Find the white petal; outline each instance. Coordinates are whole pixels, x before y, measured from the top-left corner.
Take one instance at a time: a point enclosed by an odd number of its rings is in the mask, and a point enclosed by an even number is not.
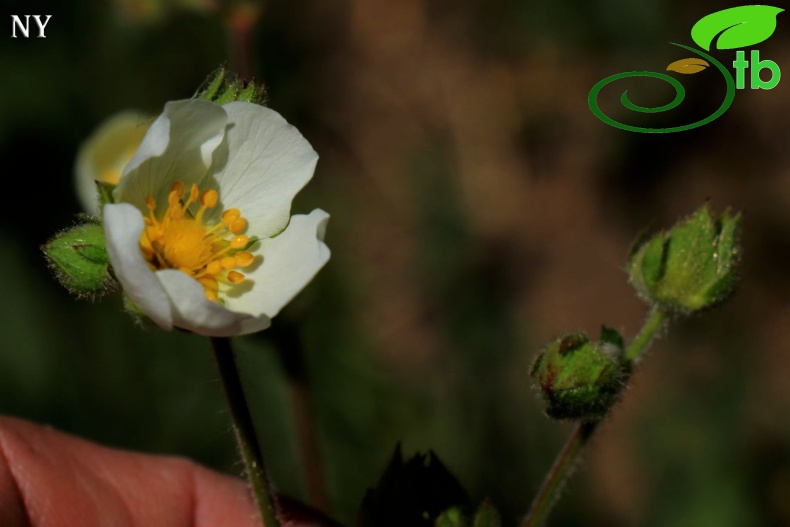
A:
[[[222,145],[217,149],[214,161],[213,176],[218,186],[223,208],[238,208],[249,223],[248,234],[263,238],[275,235],[287,225],[293,198],[312,177],[318,157],[316,153],[296,128],[287,123],[277,112],[252,103],[234,102],[222,107],[227,111],[230,125]],[[221,208],[211,212],[217,214]]]
[[[143,217],[138,209],[128,204],[109,204],[104,207],[103,213],[107,250],[115,274],[126,293],[131,299],[148,317],[165,330],[171,330],[173,323],[170,301],[159,281],[145,260],[139,246],[139,240],[144,227]]]
[[[255,332],[270,327],[270,318],[264,315],[256,317],[241,313],[235,313],[216,302],[211,301],[206,298],[203,287],[195,280],[178,270],[162,270],[155,273],[157,277],[169,296],[173,306],[173,325],[204,336],[226,337]]]
[[[251,289],[236,297],[226,296],[226,306],[235,311],[256,314],[263,314],[273,317],[306,286],[329,259],[330,251],[323,241],[329,214],[317,208],[308,215],[294,215],[285,231],[276,237],[262,240],[260,248],[254,254],[263,254],[263,262],[253,270],[245,273]]]
[[[119,185],[115,192],[115,201],[131,203],[142,211],[146,211],[146,198],[151,194],[157,201],[157,207],[166,207],[168,193],[174,181],[181,181],[188,187],[193,183],[199,183],[207,173],[215,149],[221,144],[227,123],[227,115],[221,106],[204,100],[191,99],[167,103],[163,112],[150,127],[134,157],[125,168]]]

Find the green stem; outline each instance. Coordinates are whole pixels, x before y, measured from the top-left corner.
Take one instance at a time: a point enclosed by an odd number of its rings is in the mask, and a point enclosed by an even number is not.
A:
[[[211,342],[231,414],[236,439],[255,500],[260,511],[265,527],[280,527],[274,496],[267,476],[264,462],[248,405],[243,389],[231,344],[229,338],[219,337],[212,337]]]
[[[625,360],[635,365],[642,357],[644,353],[657,335],[667,322],[667,315],[663,310],[656,306],[651,309],[651,310],[640,331],[627,348],[624,353]]]
[[[553,464],[531,506],[526,518],[521,527],[538,527],[543,525],[554,504],[559,497],[562,488],[572,473],[581,452],[598,425],[601,421],[583,422],[577,425]]]
[[[579,423],[554,462],[531,506],[529,512],[520,527],[540,527],[544,524],[564,485],[571,475],[581,454],[602,420]],[[667,314],[658,307],[653,307],[639,332],[626,349],[624,353],[624,359],[631,364],[636,364],[667,322]]]

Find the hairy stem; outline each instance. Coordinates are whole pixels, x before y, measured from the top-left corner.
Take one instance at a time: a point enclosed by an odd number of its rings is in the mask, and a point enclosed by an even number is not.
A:
[[[274,496],[269,482],[267,478],[264,461],[254,427],[249,407],[243,389],[232,347],[229,339],[221,337],[212,337],[211,342],[230,411],[237,443],[254,497],[260,511],[265,527],[280,527]]]
[[[581,452],[598,425],[600,421],[584,422],[577,425],[553,464],[531,506],[526,518],[521,527],[537,527],[543,525],[559,495],[563,486],[572,473]]]
[[[625,350],[624,355],[625,360],[635,365],[639,361],[654,339],[660,333],[667,321],[667,316],[665,312],[658,307],[653,307],[650,312],[640,331]]]

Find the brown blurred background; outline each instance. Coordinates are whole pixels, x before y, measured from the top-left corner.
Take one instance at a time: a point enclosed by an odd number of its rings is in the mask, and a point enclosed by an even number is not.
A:
[[[339,519],[351,524],[365,489],[374,483],[399,439],[406,453],[433,448],[476,498],[492,497],[511,526],[524,511],[570,427],[546,420],[530,383],[528,368],[543,343],[570,329],[596,333],[603,322],[632,337],[647,310],[628,284],[623,266],[630,244],[644,228],[669,226],[704,202],[744,210],[744,263],[741,289],[723,308],[676,324],[639,369],[623,402],[602,429],[556,512],[551,525],[766,526],[790,524],[790,272],[790,151],[787,147],[790,80],[769,91],[739,90],[732,106],[720,119],[695,130],[672,134],[640,134],[617,130],[596,119],[587,106],[587,92],[602,77],[629,70],[659,71],[687,54],[668,42],[691,44],[689,29],[700,17],[736,3],[697,6],[682,2],[446,0],[276,0],[263,4],[254,37],[253,70],[269,87],[270,105],[298,127],[322,156],[314,180],[294,203],[297,213],[320,207],[332,214],[327,240],[334,256],[319,278],[274,323],[298,325],[306,356],[333,507]],[[9,14],[52,13],[46,39],[0,39],[0,157],[6,178],[23,178],[30,190],[18,196],[6,191],[0,218],[0,411],[45,423],[117,447],[190,456],[219,469],[235,471],[233,445],[208,347],[201,338],[136,329],[115,296],[94,304],[75,301],[52,280],[37,246],[72,222],[78,207],[71,185],[73,160],[80,142],[109,114],[129,107],[156,113],[167,100],[189,97],[212,70],[231,57],[218,2],[50,2],[9,2]],[[304,498],[287,390],[267,332],[237,342],[275,480],[284,491]],[[718,106],[725,92],[714,70],[686,79],[687,101],[667,119],[679,124]],[[782,13],[774,36],[758,46],[762,56],[790,69],[790,20]],[[667,87],[638,82],[632,96],[643,105],[672,98]],[[727,66],[734,58],[733,50],[714,53]]]

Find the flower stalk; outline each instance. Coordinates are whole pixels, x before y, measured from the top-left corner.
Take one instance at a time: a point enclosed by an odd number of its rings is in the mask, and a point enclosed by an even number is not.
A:
[[[269,481],[266,474],[265,464],[255,430],[247,401],[244,393],[233,350],[229,338],[221,337],[211,337],[211,342],[231,414],[234,432],[250,486],[257,505],[260,511],[263,522],[266,527],[280,527],[281,523],[278,517],[276,501]]]

